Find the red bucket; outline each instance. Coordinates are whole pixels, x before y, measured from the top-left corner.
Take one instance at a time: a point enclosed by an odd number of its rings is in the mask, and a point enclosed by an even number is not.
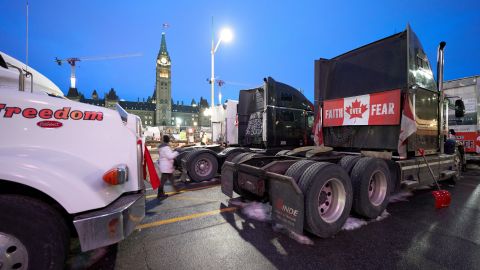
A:
[[[432,191],[435,201],[435,208],[439,209],[440,208],[448,207],[450,205],[451,201],[451,195],[449,191],[445,190],[439,190],[435,191]]]

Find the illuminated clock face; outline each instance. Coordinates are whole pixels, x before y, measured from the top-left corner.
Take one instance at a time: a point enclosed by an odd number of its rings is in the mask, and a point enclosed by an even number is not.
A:
[[[166,57],[162,57],[160,60],[162,64],[166,64],[167,62],[167,61]]]

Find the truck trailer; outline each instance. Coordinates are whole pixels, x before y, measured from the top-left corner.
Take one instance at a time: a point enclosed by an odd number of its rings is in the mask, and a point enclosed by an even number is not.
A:
[[[465,157],[466,161],[480,161],[480,76],[473,76],[444,82],[444,86],[445,94],[452,100],[448,115],[448,120],[449,128],[455,131],[456,140],[464,146],[465,152]],[[465,109],[465,117],[458,117],[455,113],[455,106],[459,104],[454,103],[454,99],[460,99],[463,101]]]
[[[234,192],[248,198],[267,201],[272,205],[272,219],[299,234],[306,230],[320,237],[330,237],[341,229],[351,211],[368,219],[374,219],[382,213],[388,204],[390,194],[402,186],[414,187],[432,184],[433,180],[420,153],[424,153],[438,180],[459,178],[461,161],[457,153],[444,153],[443,146],[446,127],[444,119],[445,105],[442,86],[437,87],[428,59],[415,33],[408,25],[406,30],[330,59],[315,60],[315,137],[318,147],[302,147],[277,155],[244,153],[223,164],[221,172],[222,192],[231,198]],[[445,43],[439,45],[439,82],[443,81],[443,50]]]

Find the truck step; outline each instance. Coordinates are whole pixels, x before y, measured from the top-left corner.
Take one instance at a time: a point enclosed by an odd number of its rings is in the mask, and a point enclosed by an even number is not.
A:
[[[418,186],[419,186],[419,182],[418,181],[410,180],[405,180],[401,182],[401,186],[404,188],[414,188]]]
[[[442,179],[446,179],[454,176],[457,174],[457,171],[453,170],[445,170],[440,173]]]

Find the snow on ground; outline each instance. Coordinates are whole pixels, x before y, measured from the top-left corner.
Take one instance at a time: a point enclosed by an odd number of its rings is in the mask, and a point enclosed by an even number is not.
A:
[[[248,218],[263,222],[272,222],[272,227],[275,232],[282,232],[299,243],[309,245],[314,245],[313,241],[305,235],[298,234],[286,228],[280,224],[275,224],[272,220],[271,214],[272,208],[269,203],[251,202],[244,202],[239,198],[229,199],[229,204],[241,208],[242,213]],[[391,215],[385,209],[381,215],[374,219],[370,220],[352,216],[348,217],[341,230],[355,230],[370,223],[382,221]],[[408,201],[409,196],[410,197],[414,195],[411,191],[404,190],[391,195],[389,199],[389,203]]]
[[[342,230],[354,230],[366,225],[370,223],[380,221],[386,218],[391,215],[386,211],[388,210],[384,210],[381,215],[374,219],[370,220],[366,220],[361,218],[350,216],[345,223],[342,228]]]
[[[397,202],[408,201],[408,197],[414,196],[413,195],[413,193],[411,191],[403,190],[390,196],[389,201],[389,203],[393,203]]]
[[[380,221],[386,218],[391,215],[386,211],[388,210],[384,210],[381,215],[376,218],[372,220],[367,220],[362,218],[350,216],[345,223],[342,228],[342,230],[354,230],[366,225],[367,225],[372,222],[375,222]],[[402,190],[397,193],[391,195],[389,199],[389,203],[403,202],[408,201],[409,197],[413,196],[413,192],[406,190]]]
[[[266,221],[270,221],[271,219],[271,209],[272,211],[270,204],[266,203],[255,202],[251,202],[242,208],[242,213],[248,217],[248,218],[264,222]]]
[[[247,218],[263,222],[272,222],[271,214],[272,208],[269,203],[251,202],[243,202],[238,198],[229,200],[229,204],[241,208],[242,212]],[[313,245],[314,243],[311,239],[304,235],[292,231],[286,228],[280,224],[272,223],[272,227],[275,232],[280,232],[285,234],[296,241],[301,244],[309,245]]]
[[[344,225],[343,224],[342,230],[354,230],[359,228],[363,226],[368,224],[368,222],[367,221],[363,219],[350,216],[351,217],[348,217]]]

